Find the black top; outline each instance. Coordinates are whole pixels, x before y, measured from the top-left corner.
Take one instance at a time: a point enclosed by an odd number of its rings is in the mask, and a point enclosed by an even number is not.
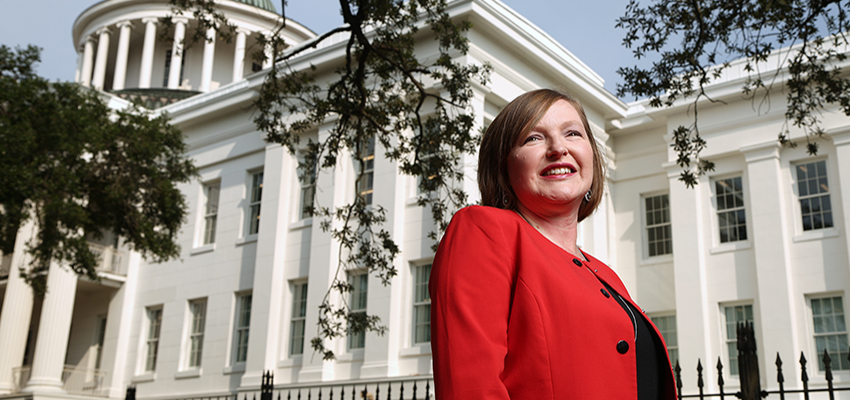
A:
[[[635,348],[637,378],[638,400],[656,400],[662,398],[663,377],[666,372],[666,351],[659,337],[643,313],[621,297],[609,285],[605,285],[627,314],[632,322],[635,330],[634,344]]]

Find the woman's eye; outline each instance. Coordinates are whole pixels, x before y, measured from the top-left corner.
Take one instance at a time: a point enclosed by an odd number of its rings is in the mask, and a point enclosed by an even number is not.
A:
[[[581,132],[573,130],[565,132],[565,136],[569,137],[572,136],[576,136],[580,137],[582,136]]]
[[[528,143],[534,141],[540,140],[540,138],[536,136],[530,136],[526,138],[523,143]]]

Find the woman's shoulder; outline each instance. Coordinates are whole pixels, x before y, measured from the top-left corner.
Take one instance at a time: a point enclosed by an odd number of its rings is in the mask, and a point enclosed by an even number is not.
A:
[[[514,211],[485,206],[473,205],[458,210],[452,217],[447,233],[458,231],[468,232],[470,230],[478,230],[490,232],[516,226],[518,221],[518,216]]]
[[[504,220],[510,220],[517,216],[515,212],[511,210],[495,208],[495,207],[477,205],[473,205],[462,208],[454,214],[453,219],[458,218],[484,218]]]

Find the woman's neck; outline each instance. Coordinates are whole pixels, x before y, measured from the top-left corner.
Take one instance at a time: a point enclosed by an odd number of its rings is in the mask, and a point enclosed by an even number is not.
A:
[[[578,218],[577,211],[554,215],[541,215],[531,211],[521,204],[518,204],[517,211],[529,224],[540,232],[545,237],[553,243],[573,255],[580,256],[581,254],[577,247],[577,230]]]

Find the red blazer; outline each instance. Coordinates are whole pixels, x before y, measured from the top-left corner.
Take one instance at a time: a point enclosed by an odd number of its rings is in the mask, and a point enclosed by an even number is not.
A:
[[[634,305],[623,283],[609,267],[588,255],[589,262],[584,262],[552,243],[514,212],[489,207],[473,206],[462,209],[455,214],[437,251],[430,276],[432,346],[436,396],[439,400],[495,399],[523,399],[536,400],[591,399],[616,400],[637,398],[636,366],[633,323],[613,296],[604,296],[602,280]],[[663,378],[665,399],[675,399],[675,386],[668,359],[667,366],[671,373]],[[623,355],[617,346],[623,340],[630,345]]]

